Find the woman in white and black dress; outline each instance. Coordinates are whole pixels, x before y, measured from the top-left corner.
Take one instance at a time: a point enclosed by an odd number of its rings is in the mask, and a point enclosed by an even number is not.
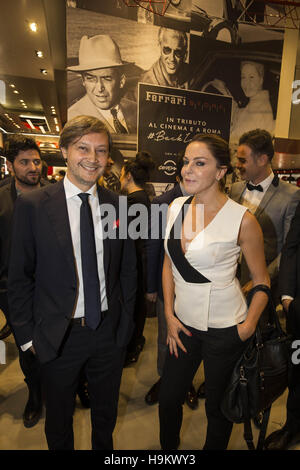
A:
[[[182,172],[183,182],[187,193],[195,195],[176,199],[170,206],[165,241],[165,258],[163,272],[163,285],[165,312],[168,329],[167,341],[169,349],[164,368],[159,398],[160,438],[162,449],[167,450],[177,449],[180,442],[180,431],[182,420],[182,405],[191,382],[202,360],[204,365],[206,397],[207,433],[204,450],[226,449],[233,425],[223,415],[220,408],[222,396],[236,362],[240,356],[247,340],[253,335],[260,316],[267,303],[267,297],[262,291],[255,294],[248,309],[236,275],[237,263],[241,249],[252,274],[253,285],[270,284],[265,262],[262,232],[254,216],[243,206],[228,198],[222,190],[220,183],[230,165],[230,154],[228,145],[221,137],[206,135],[196,135],[186,148]]]

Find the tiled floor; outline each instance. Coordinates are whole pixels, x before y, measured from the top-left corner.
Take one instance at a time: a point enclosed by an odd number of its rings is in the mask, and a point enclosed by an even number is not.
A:
[[[149,406],[145,404],[144,397],[151,385],[157,380],[156,365],[156,340],[157,318],[148,318],[145,329],[146,343],[138,363],[124,370],[120,392],[119,409],[118,419],[114,435],[114,445],[116,450],[160,450],[159,440],[158,413],[157,405]],[[42,450],[47,448],[44,432],[44,416],[37,425],[30,429],[25,429],[22,420],[22,415],[27,397],[27,390],[19,367],[17,351],[11,335],[5,340],[6,346],[6,364],[0,364],[0,450]],[[203,400],[200,400],[198,409],[193,411],[184,404],[184,417],[181,435],[181,450],[190,450],[201,449],[204,443],[206,420]],[[90,449],[90,427],[89,410],[83,409],[78,402],[74,416],[75,449]],[[285,411],[286,393],[273,404],[268,430],[268,434],[283,425],[285,418]],[[229,447],[233,450],[247,450],[246,444],[243,439],[243,425],[234,425]],[[194,383],[198,387],[203,379],[203,371],[201,366],[195,378]],[[0,328],[3,324],[3,317],[0,312]],[[258,432],[254,427],[254,436],[257,437]],[[293,448],[300,449],[300,445]]]

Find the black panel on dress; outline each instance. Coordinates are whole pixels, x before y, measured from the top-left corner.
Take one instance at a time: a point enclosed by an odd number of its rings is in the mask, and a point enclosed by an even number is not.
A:
[[[211,281],[204,276],[189,263],[184,254],[182,250],[181,243],[181,238],[178,236],[174,237],[175,227],[181,230],[182,224],[184,220],[185,215],[190,204],[194,196],[191,196],[183,205],[171,229],[169,237],[167,243],[168,250],[172,261],[182,277],[186,282],[193,283],[207,283]]]

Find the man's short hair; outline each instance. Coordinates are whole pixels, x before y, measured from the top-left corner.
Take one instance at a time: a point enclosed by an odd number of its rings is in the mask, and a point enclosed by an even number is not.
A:
[[[97,118],[92,116],[81,115],[73,118],[67,122],[61,132],[60,137],[59,144],[60,148],[67,148],[73,142],[78,140],[85,135],[92,133],[104,133],[107,135],[109,144],[109,151],[111,151],[112,143],[111,136],[107,128],[104,123]]]
[[[20,151],[36,150],[41,158],[41,154],[39,146],[33,138],[29,137],[20,134],[8,137],[4,145],[4,155],[9,162],[13,164],[15,159]]]
[[[271,162],[274,155],[274,148],[271,134],[265,130],[261,129],[256,129],[245,133],[240,137],[239,141],[239,145],[246,145],[251,148],[254,155],[259,155],[266,154]]]
[[[187,49],[188,43],[188,39],[187,34],[183,31],[175,30],[164,27],[160,27],[159,29],[158,36],[158,40],[160,45],[161,43],[163,34],[166,32],[170,33],[174,36],[178,38],[182,41],[182,45],[185,50]]]

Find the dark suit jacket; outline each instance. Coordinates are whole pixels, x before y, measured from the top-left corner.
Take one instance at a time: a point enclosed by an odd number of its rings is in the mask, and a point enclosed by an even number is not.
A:
[[[300,200],[300,192],[298,188],[280,180],[275,179],[275,184],[271,184],[262,199],[254,214],[261,226],[264,238],[264,247],[266,262],[272,285],[277,280],[281,251],[298,203]],[[242,203],[242,196],[247,182],[237,182],[232,185],[230,193],[230,197],[238,203]],[[245,261],[242,261],[241,268],[241,274],[240,281],[243,286],[250,278],[249,271]]]
[[[7,178],[8,183],[0,187],[0,292],[5,293],[7,290],[7,284],[8,268],[10,248],[12,224],[14,205],[17,198],[17,194],[15,186],[15,182],[14,178]],[[48,183],[41,180],[41,186],[45,186]]]
[[[5,185],[0,188],[0,292],[7,292],[7,279],[8,269],[9,255],[11,236],[12,217],[13,215],[14,204],[17,197],[14,181],[10,181],[10,183]]]
[[[279,291],[280,295],[289,295],[295,299],[290,304],[287,317],[289,330],[290,332],[299,337],[300,333],[300,204],[298,204],[294,217],[291,223],[290,229],[287,236],[286,241],[282,250],[279,273]]]
[[[30,194],[22,195],[16,201],[13,227],[11,255],[8,282],[8,293],[10,309],[10,319],[18,344],[22,345],[32,340],[39,359],[42,363],[54,359],[57,355],[72,317],[78,293],[78,283],[64,187],[62,181]],[[115,221],[116,239],[107,238],[103,240],[104,254],[104,265],[108,306],[108,316],[115,334],[116,346],[123,347],[128,343],[133,329],[132,315],[135,301],[136,283],[136,259],[134,242],[129,239],[118,239],[119,229]],[[99,186],[98,193],[100,204],[101,217],[106,216],[103,212],[103,204],[112,204],[115,208],[118,220],[119,199],[117,195]]]
[[[164,257],[164,233],[166,226],[166,211],[160,213],[158,218],[156,215],[158,212],[153,210],[153,205],[162,206],[163,204],[168,205],[175,199],[182,196],[182,192],[179,184],[176,184],[172,189],[153,199],[151,206],[149,228],[149,236],[146,242],[147,264],[147,292],[152,293],[157,292],[160,298],[163,299],[162,282],[162,273]],[[154,233],[157,238],[152,238]]]

